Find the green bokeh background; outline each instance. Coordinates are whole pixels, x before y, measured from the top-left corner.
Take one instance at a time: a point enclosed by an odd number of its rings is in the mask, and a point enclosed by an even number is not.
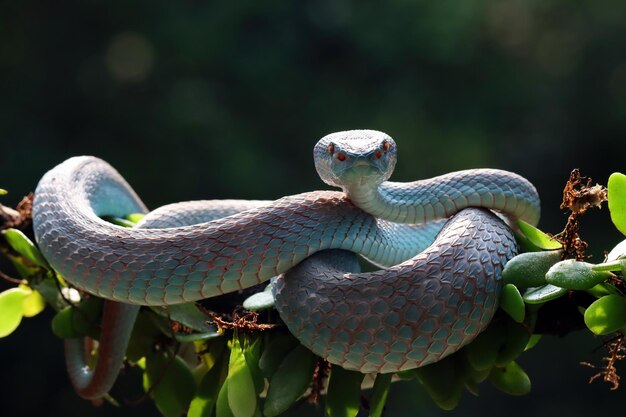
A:
[[[330,132],[358,128],[380,129],[395,138],[400,151],[394,181],[413,180],[471,167],[493,167],[516,171],[536,184],[543,200],[542,230],[560,232],[566,219],[559,207],[562,189],[572,167],[604,184],[612,171],[624,171],[626,120],[626,3],[617,0],[592,2],[552,0],[386,1],[159,2],[49,1],[0,1],[0,186],[11,191],[1,202],[10,206],[35,187],[43,172],[70,156],[90,153],[111,162],[130,182],[149,207],[182,200],[210,198],[270,199],[325,187],[314,172],[311,151],[317,139]],[[600,341],[587,334],[574,334],[563,339],[547,338],[521,359],[534,384],[532,394],[515,399],[484,385],[479,399],[466,394],[458,410],[448,414],[438,410],[412,382],[392,386],[388,415],[467,415],[551,416],[559,412],[573,417],[611,413],[624,408],[626,386],[612,393],[605,383],[586,384],[593,371],[577,362],[597,361]],[[9,416],[46,415],[132,416],[157,414],[151,405],[97,408],[73,395],[63,368],[62,343],[51,334],[48,315],[26,321],[14,335],[0,341],[0,414]],[[610,225],[607,209],[585,217],[582,235],[589,241],[594,262],[622,238]]]

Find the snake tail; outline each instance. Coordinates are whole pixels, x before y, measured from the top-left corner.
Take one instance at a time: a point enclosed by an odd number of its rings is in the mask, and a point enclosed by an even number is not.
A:
[[[71,382],[78,395],[85,399],[93,400],[101,398],[111,389],[119,374],[137,315],[140,307],[111,301],[105,301],[103,311],[103,322],[98,346],[97,359],[93,368],[89,367],[85,347],[85,340],[81,338],[65,339],[65,349],[66,365]]]

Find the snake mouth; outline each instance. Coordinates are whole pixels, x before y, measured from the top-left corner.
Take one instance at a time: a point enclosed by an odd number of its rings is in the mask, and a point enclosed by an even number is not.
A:
[[[362,159],[358,159],[360,160],[356,160],[352,165],[352,168],[367,167],[373,167],[372,163]]]
[[[349,169],[354,175],[358,175],[366,177],[375,176],[382,174],[382,169],[378,165],[366,160],[359,160],[355,161]]]
[[[378,181],[382,174],[381,168],[372,162],[365,160],[356,160],[351,164],[340,172],[338,176],[339,182],[343,185],[353,184],[364,185],[369,183]]]

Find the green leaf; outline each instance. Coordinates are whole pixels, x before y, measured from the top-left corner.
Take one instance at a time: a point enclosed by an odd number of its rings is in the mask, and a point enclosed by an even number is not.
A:
[[[98,338],[100,331],[99,320],[103,307],[104,300],[98,297],[92,296],[82,298],[82,299],[73,310],[73,325],[75,330],[81,335],[89,336],[93,338]]]
[[[476,384],[483,382],[487,378],[491,371],[492,367],[484,369],[478,370],[470,366],[465,367],[466,376],[465,385],[472,394],[476,394],[472,391],[478,390]],[[470,382],[469,387],[468,386],[468,381]]]
[[[203,363],[199,363],[193,367],[189,364],[194,380],[196,387],[200,387],[199,386],[201,382],[204,377],[208,372],[207,368],[206,367]]]
[[[274,279],[272,279],[262,292],[257,293],[252,295],[246,299],[243,303],[243,307],[251,311],[259,311],[272,308],[275,306],[275,301],[273,293]]]
[[[46,277],[41,280],[34,280],[29,282],[30,286],[39,293],[52,308],[57,311],[63,308],[66,304],[61,295],[58,289],[58,282],[53,272],[49,271]]]
[[[541,339],[542,335],[540,334],[532,334],[524,350],[525,351],[529,350],[536,346],[537,344]]]
[[[192,334],[175,333],[173,338],[177,341],[183,343],[188,343],[200,341],[205,340],[210,340],[224,337],[223,336],[223,333],[219,333],[218,331],[210,331],[212,332],[200,333],[190,333]]]
[[[150,396],[161,414],[166,417],[178,417],[187,411],[193,396],[196,389],[195,383],[191,371],[183,359],[177,356],[173,358],[165,354],[165,352],[154,352],[146,356],[145,361],[145,368],[143,376],[143,384],[145,392],[150,392]]]
[[[46,305],[45,299],[43,297],[38,291],[28,289],[28,295],[24,298],[23,303],[23,315],[26,317],[32,317],[38,314],[44,310]]]
[[[53,318],[51,324],[53,333],[58,337],[63,338],[72,338],[88,336],[97,338],[99,331],[97,319],[102,308],[102,299],[95,297],[87,297],[82,300],[75,306],[68,306],[58,312]]]
[[[470,378],[465,381],[465,387],[468,391],[471,394],[477,397],[479,396],[480,392],[478,383],[473,380]]]
[[[415,379],[417,376],[415,369],[408,369],[410,370],[399,371],[395,374],[397,377],[403,380],[408,380]]]
[[[500,307],[517,322],[520,323],[524,321],[525,313],[525,306],[524,301],[519,291],[515,285],[511,284],[507,284],[503,287],[500,302]]]
[[[584,320],[586,325],[594,334],[601,335],[612,333],[625,327],[626,325],[626,298],[619,295],[607,295],[593,302],[586,310],[584,314]]]
[[[528,304],[541,304],[558,298],[567,293],[569,291],[565,288],[558,287],[554,285],[548,284],[540,287],[536,287],[528,288],[524,294],[523,297],[524,302]]]
[[[546,284],[545,275],[550,267],[561,260],[561,250],[555,250],[553,251],[529,252],[518,255],[511,259],[506,265],[502,273],[503,283],[513,284],[519,288],[539,287]]]
[[[607,283],[600,283],[589,289],[585,291],[596,298],[600,298],[606,295],[619,294],[619,292],[614,286]]]
[[[216,406],[216,417],[235,417],[230,407],[228,397],[229,399],[228,388],[228,378],[223,384],[218,395]]]
[[[531,386],[530,379],[524,370],[515,362],[511,362],[503,367],[494,367],[489,376],[489,380],[497,389],[510,395],[525,395],[529,393]]]
[[[624,240],[619,243],[608,253],[606,258],[606,262],[610,263],[612,261],[619,260],[623,260],[626,256],[626,240]]]
[[[222,357],[226,356],[224,352],[228,352],[226,338],[221,338],[219,339],[212,339],[196,342],[195,343],[196,352],[200,357],[207,370],[211,370],[215,366],[220,363]]]
[[[152,350],[158,338],[162,337],[162,333],[149,316],[151,312],[147,310],[141,309],[136,319],[126,353],[127,359],[132,362],[136,362],[147,355]]]
[[[270,292],[263,291],[252,295],[244,300],[243,305],[244,308],[251,311],[259,311],[271,308],[273,308],[275,304],[275,300],[273,294]]]
[[[517,225],[522,233],[526,236],[531,243],[538,247],[542,249],[548,250],[552,250],[561,249],[562,247],[561,243],[556,240],[548,235],[537,228],[527,223],[522,220],[518,220]]]
[[[152,307],[153,311],[161,316],[184,325],[184,326],[200,332],[216,332],[216,326],[208,324],[209,317],[201,311],[195,303],[189,303],[177,304],[165,306],[158,306]]]
[[[455,373],[462,373],[462,383],[471,393],[478,390],[477,384],[482,383],[488,376],[498,356],[499,345],[496,345],[494,349],[490,355],[490,359],[485,361],[486,365],[479,366],[482,369],[478,369],[469,361],[468,348],[473,342],[454,355],[450,355],[458,362],[454,366]],[[500,339],[505,338],[501,331]],[[479,365],[483,362],[479,361]]]
[[[187,417],[210,417],[213,413],[213,409],[216,403],[225,375],[227,368],[226,360],[218,360],[215,365],[204,375],[199,385],[194,397],[191,401]]]
[[[424,386],[430,396],[437,406],[445,410],[451,410],[457,407],[462,395],[463,387],[465,382],[460,373],[454,355],[446,357],[442,360],[416,369],[420,381]]]
[[[0,196],[5,195],[9,194],[8,193],[8,191],[4,189],[1,189],[0,187]]]
[[[586,290],[608,279],[613,274],[605,271],[595,271],[593,268],[594,265],[586,262],[578,261],[571,259],[567,259],[554,264],[546,274],[546,281],[550,284],[563,288],[574,290]]]
[[[201,381],[194,397],[191,402],[187,415],[187,417],[210,417],[213,412],[213,408],[216,402],[221,386],[219,383],[219,373],[215,368],[205,374]]]
[[[370,399],[370,417],[381,417],[382,415],[387,398],[391,381],[392,374],[377,374]]]
[[[81,335],[76,332],[73,327],[72,322],[73,314],[72,307],[68,306],[58,312],[53,318],[51,322],[51,327],[52,331],[57,337],[62,338],[71,338],[80,337]]]
[[[285,411],[304,394],[311,382],[315,365],[315,358],[311,351],[302,345],[298,345],[288,353],[283,355],[283,359],[279,364],[269,380],[269,386],[263,410],[264,415],[268,417],[277,416]]]
[[[102,216],[102,219],[110,223],[120,226],[128,228],[131,228],[135,226],[135,223],[131,221],[124,218],[112,216]]]
[[[4,253],[10,260],[13,265],[17,271],[20,277],[30,279],[42,271],[40,267],[34,264],[22,255],[18,254],[14,254],[5,250]],[[56,291],[58,292],[58,288]]]
[[[619,173],[614,173],[609,177],[608,184],[608,205],[611,218],[615,226],[622,234],[626,235],[626,175]]]
[[[290,352],[300,345],[299,341],[290,333],[275,334],[271,333],[269,342],[264,349],[259,361],[259,367],[262,373],[266,378],[270,379],[287,355]]]
[[[240,334],[240,341],[242,344],[242,348],[248,369],[250,370],[255,387],[257,396],[261,393],[265,387],[264,379],[261,371],[259,367],[259,363],[261,354],[262,338],[257,335],[252,335],[248,333]]]
[[[475,338],[464,350],[468,361],[471,367],[479,371],[484,370],[491,369],[497,360],[500,349],[505,340],[506,334],[506,330],[504,326],[504,322],[500,320],[496,321],[495,320],[490,323],[488,327]]]
[[[235,332],[232,340],[228,378],[228,404],[230,409],[235,417],[250,417],[254,416],[257,406],[257,396],[254,382],[252,374],[247,364],[245,357],[237,332]]]
[[[356,417],[360,407],[361,389],[361,385],[365,375],[359,372],[346,370],[336,365],[332,365],[328,386],[325,410],[327,417]]]
[[[621,271],[623,267],[624,260],[613,260],[615,261],[611,261],[593,265],[592,268],[595,271],[599,271],[614,272]]]
[[[24,299],[28,296],[29,292],[22,288],[12,288],[0,293],[0,337],[5,337],[12,333],[19,325],[23,316],[23,305]]]
[[[49,269],[47,262],[39,250],[30,239],[19,230],[10,228],[2,231],[3,234],[7,242],[11,247],[15,251],[26,258],[34,264],[44,268]]]
[[[531,389],[531,383],[529,377],[521,367],[515,362],[511,362],[503,367],[494,367],[489,376],[489,379],[495,387],[508,394],[513,395],[525,395],[529,393]]]
[[[135,224],[139,222],[145,215],[146,214],[140,213],[133,213],[126,216],[125,215],[125,219]]]
[[[543,249],[535,245],[524,235],[519,231],[514,232],[515,239],[520,249],[520,252],[526,253],[527,252],[539,252],[543,251]]]
[[[507,320],[506,331],[506,337],[499,350],[497,358],[495,362],[495,366],[504,366],[518,357],[526,348],[531,337],[530,331],[526,326],[510,320]]]

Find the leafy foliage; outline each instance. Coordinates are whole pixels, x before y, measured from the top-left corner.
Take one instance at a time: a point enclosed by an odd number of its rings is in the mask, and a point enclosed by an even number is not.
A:
[[[360,407],[360,391],[364,375],[358,372],[346,370],[333,364],[328,387],[329,390],[326,402],[326,416],[333,417],[356,417]]]
[[[196,385],[187,363],[177,355],[174,355],[165,351],[148,352],[146,356],[136,363],[144,370],[143,377],[143,386],[146,391],[154,401],[159,411],[166,417],[174,417],[179,416],[187,412],[191,401],[196,390]]]
[[[612,220],[615,226],[622,234],[626,235],[626,175],[619,173],[614,173],[609,177],[608,184],[608,202]]]
[[[620,295],[611,294],[602,297],[593,302],[585,311],[584,316],[585,323],[592,332],[599,335],[603,335],[613,333],[619,331],[623,332],[626,331],[626,298]]]
[[[24,315],[24,301],[29,292],[22,288],[13,288],[0,293],[0,311],[2,314],[2,320],[0,323],[0,337],[4,337],[12,333],[19,325]]]
[[[282,359],[275,369],[269,376],[269,386],[265,403],[263,410],[265,416],[269,417],[278,415],[285,411],[293,404],[304,395],[306,391],[310,386],[316,361],[314,356],[310,351],[300,344],[291,336],[284,337],[290,340],[289,344],[295,346],[287,353],[280,358]],[[272,350],[265,350],[269,354]]]
[[[548,235],[535,227],[521,220],[517,220],[517,224],[523,236],[530,245],[534,246],[533,250],[557,250],[562,248],[562,244],[553,237]]]
[[[525,307],[523,299],[518,289],[515,285],[511,284],[506,284],[503,288],[500,303],[500,307],[508,314],[517,322],[523,322],[525,317]]]

